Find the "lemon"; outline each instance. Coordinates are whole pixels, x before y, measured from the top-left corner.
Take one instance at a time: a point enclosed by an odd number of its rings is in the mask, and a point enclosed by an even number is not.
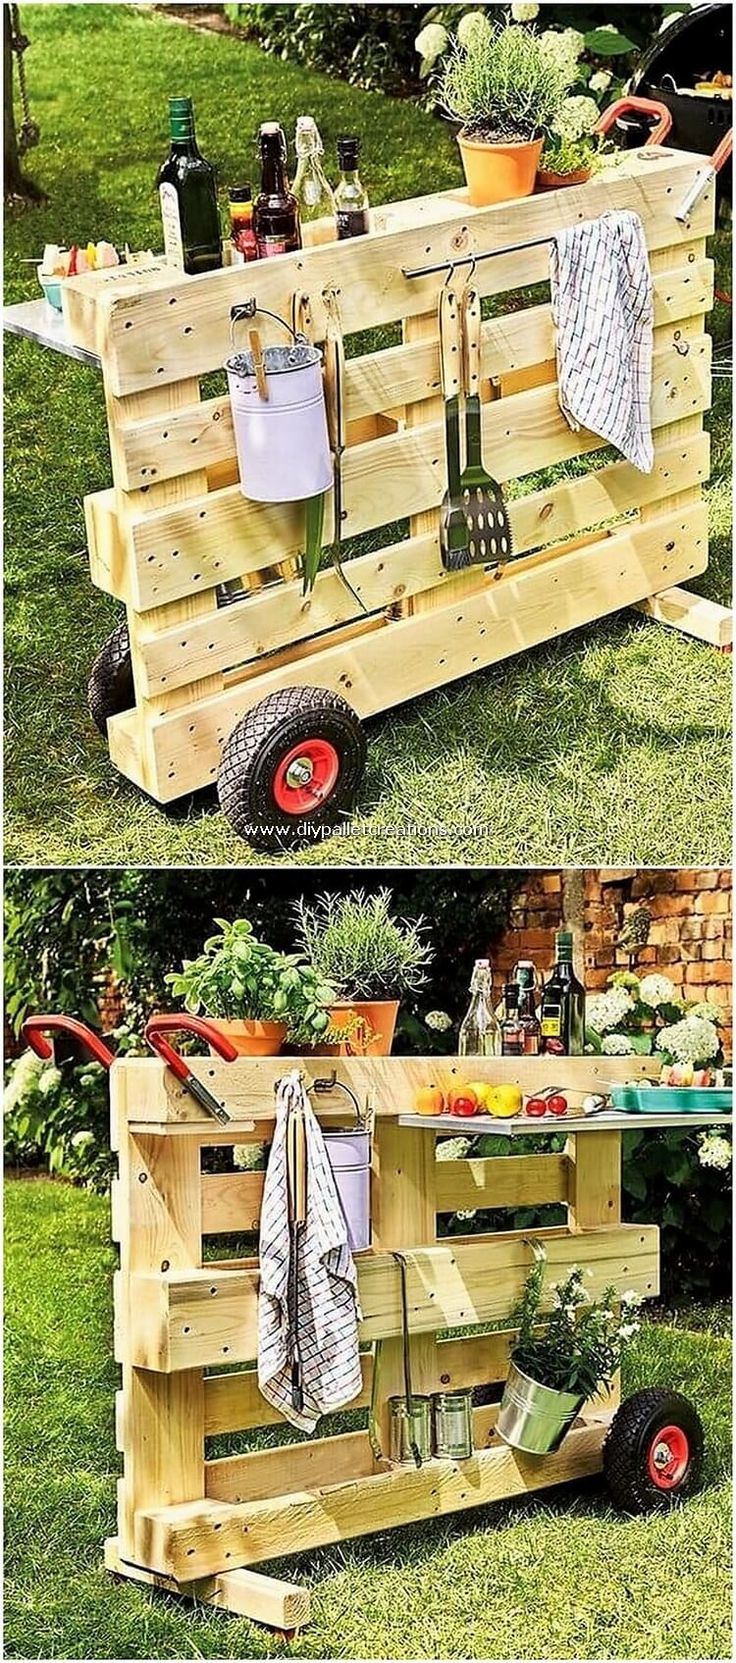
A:
[[[484,1105],[492,1116],[500,1118],[510,1118],[521,1113],[522,1105],[522,1092],[520,1086],[509,1084],[492,1086],[488,1090],[486,1100]]]
[[[489,1095],[494,1089],[488,1082],[478,1081],[474,1081],[470,1083],[470,1089],[475,1092],[479,1103],[482,1108],[486,1108]]]

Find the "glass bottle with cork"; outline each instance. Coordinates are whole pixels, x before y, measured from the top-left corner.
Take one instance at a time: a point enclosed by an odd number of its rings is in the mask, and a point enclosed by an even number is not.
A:
[[[253,223],[259,258],[267,258],[301,249],[301,239],[297,199],[289,188],[286,172],[287,149],[283,131],[279,123],[269,122],[261,125],[259,140],[262,170],[261,189],[254,205]]]
[[[170,152],[158,173],[157,181],[161,209],[166,259],[190,276],[211,271],[223,265],[221,229],[217,197],[216,170],[200,153],[196,138],[192,100],[188,96],[169,99]]]
[[[300,116],[297,120],[295,142],[297,169],[292,189],[297,200],[303,247],[307,247],[334,241],[338,238],[335,196],[324,173],[320,158],[323,154],[323,145],[317,125],[311,116]]]
[[[493,1007],[493,990],[491,966],[489,959],[480,959],[475,962],[471,983],[471,998],[469,1007],[460,1028],[458,1049],[461,1056],[499,1056],[501,1052],[501,1031]]]
[[[231,232],[231,264],[240,265],[254,261],[258,258],[258,248],[253,223],[253,191],[250,183],[231,186],[229,190],[229,205]]]
[[[556,934],[556,961],[543,990],[541,1005],[541,1025],[543,1054],[576,1056],[583,1055],[585,1034],[585,990],[575,973],[573,963],[573,932],[568,930],[559,930]]]
[[[337,144],[338,159],[341,172],[341,177],[335,192],[335,201],[337,213],[337,236],[341,240],[369,234],[370,229],[370,213],[368,196],[358,174],[360,142],[357,137],[348,135],[340,138]]]

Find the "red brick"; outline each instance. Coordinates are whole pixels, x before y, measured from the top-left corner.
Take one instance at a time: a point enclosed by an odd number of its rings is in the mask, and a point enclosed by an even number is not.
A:
[[[732,873],[728,870],[722,870],[719,874],[719,887],[721,888],[730,890],[732,886]]]
[[[693,911],[693,902],[691,896],[668,893],[659,895],[652,904],[652,911],[654,918],[673,917],[685,917]]]
[[[562,888],[562,879],[559,873],[547,874],[542,876],[542,890],[547,894],[561,894]]]
[[[661,944],[678,942],[680,938],[680,928],[677,918],[658,920],[652,924],[649,935],[650,945],[657,946]]]

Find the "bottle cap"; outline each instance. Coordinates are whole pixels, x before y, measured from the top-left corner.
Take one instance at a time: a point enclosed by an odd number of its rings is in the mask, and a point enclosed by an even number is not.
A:
[[[573,931],[565,929],[563,930],[558,930],[556,934],[556,941],[558,946],[566,946],[571,948],[573,944]]]
[[[524,989],[533,988],[535,984],[535,970],[533,965],[524,963],[520,963],[517,968],[517,987]]]
[[[190,97],[178,97],[169,99],[169,122],[171,139],[184,138],[192,138],[194,129],[194,116],[192,100]]]
[[[177,114],[187,112],[191,112],[193,106],[191,97],[188,96],[184,97],[173,97],[169,99],[169,109],[171,114]]]
[[[341,136],[337,142],[337,154],[340,165],[343,170],[353,170],[357,168],[360,149],[360,139],[356,136]]]
[[[518,1004],[519,986],[515,981],[505,983],[504,990],[504,1000],[506,1005],[513,1007]]]
[[[249,183],[239,185],[233,185],[229,187],[229,200],[232,202],[251,202],[253,198],[252,185]]]
[[[296,123],[295,146],[297,155],[323,154],[324,149],[320,134],[314,118],[310,116],[299,116]]]

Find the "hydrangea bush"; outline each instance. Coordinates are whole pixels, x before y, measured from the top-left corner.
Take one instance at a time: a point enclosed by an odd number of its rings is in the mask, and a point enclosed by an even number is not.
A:
[[[586,1050],[597,1054],[616,1056],[661,1054],[663,1063],[681,1063],[703,1068],[720,1061],[722,1057],[717,1006],[682,1000],[669,976],[655,972],[640,978],[629,972],[616,972],[609,979],[609,987],[603,992],[589,997],[586,1006]]]

